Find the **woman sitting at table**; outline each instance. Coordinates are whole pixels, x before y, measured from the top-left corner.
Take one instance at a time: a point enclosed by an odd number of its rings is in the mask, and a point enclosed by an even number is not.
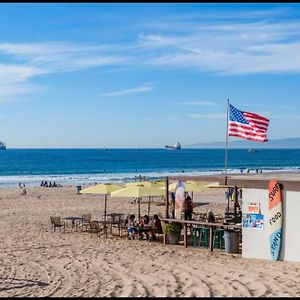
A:
[[[155,234],[158,233],[162,233],[162,227],[161,222],[157,214],[154,214],[153,217],[153,221],[152,226],[149,230],[151,234],[151,235],[150,239],[155,240],[157,239]]]
[[[128,235],[129,235],[128,239],[135,239],[135,237],[137,233],[138,229],[137,228],[138,225],[136,221],[135,220],[135,214],[134,216],[133,214],[129,216],[128,225]]]
[[[150,219],[148,215],[145,215],[141,221],[139,225],[140,228],[139,233],[139,238],[142,239],[144,238],[144,232],[146,236],[146,239],[149,239],[149,231]]]

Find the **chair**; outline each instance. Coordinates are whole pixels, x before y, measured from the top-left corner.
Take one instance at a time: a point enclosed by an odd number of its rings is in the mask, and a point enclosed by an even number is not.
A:
[[[107,228],[103,226],[103,227],[100,225],[101,223],[97,221],[90,221],[89,223],[89,227],[87,231],[89,231],[91,234],[91,238],[93,233],[96,233],[99,238],[100,236],[106,234],[107,236]]]
[[[125,230],[127,238],[129,235],[128,230],[128,226],[127,222],[128,224],[127,218],[124,220],[123,218],[120,223],[120,228],[119,226],[120,230],[120,235],[122,238],[122,234]]]
[[[87,231],[89,224],[89,223],[91,220],[91,214],[83,214],[81,220],[80,219],[77,223],[76,221],[76,231],[81,228],[85,228],[85,231]]]
[[[203,247],[208,247],[209,245],[209,228],[206,227],[196,226],[192,228],[193,240],[193,246],[196,247],[197,243],[197,239],[198,241],[198,247],[205,246]]]
[[[214,228],[213,235],[213,247],[220,248],[218,249],[223,249],[224,247],[224,229],[220,228],[216,228],[215,230]]]
[[[51,216],[50,218],[52,226],[53,226],[54,232],[56,231],[56,228],[61,228],[59,229],[63,228],[65,233],[65,222],[61,220],[61,217],[57,217]]]

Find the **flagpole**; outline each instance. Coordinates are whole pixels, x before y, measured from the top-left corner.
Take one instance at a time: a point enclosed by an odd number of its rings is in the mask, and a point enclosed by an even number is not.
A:
[[[226,138],[225,155],[225,166],[224,170],[225,178],[225,185],[227,185],[227,169],[228,153],[228,127],[229,111],[229,97],[227,100],[227,114],[226,131]]]

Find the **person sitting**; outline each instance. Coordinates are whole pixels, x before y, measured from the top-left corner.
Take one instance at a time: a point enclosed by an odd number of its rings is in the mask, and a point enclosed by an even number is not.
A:
[[[141,227],[139,231],[139,238],[142,239],[144,238],[144,234],[146,235],[146,239],[149,239],[149,231],[150,219],[148,215],[145,215],[141,221],[139,225]]]
[[[151,235],[150,239],[155,240],[157,239],[155,234],[157,233],[161,234],[162,232],[162,228],[161,221],[156,213],[155,215],[154,213],[153,218],[152,226],[149,230],[149,231],[151,234]]]
[[[215,223],[216,222],[214,213],[211,211],[208,212],[207,222],[210,223]]]
[[[135,237],[137,233],[138,229],[137,230],[137,225],[138,225],[136,221],[135,220],[135,214],[134,216],[133,214],[129,216],[128,225],[128,235],[129,235],[128,239],[135,239]]]
[[[44,181],[42,181],[40,186],[43,187],[44,185]]]
[[[51,187],[52,187],[52,183],[50,181],[48,186]]]

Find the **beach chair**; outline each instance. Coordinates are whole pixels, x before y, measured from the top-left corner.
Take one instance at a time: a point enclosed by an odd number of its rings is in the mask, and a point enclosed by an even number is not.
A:
[[[122,219],[120,223],[120,234],[121,238],[123,235],[123,233],[124,231],[127,237],[129,236],[128,229],[128,222],[127,220],[128,216],[126,219]]]
[[[65,231],[65,222],[61,220],[61,217],[57,217],[51,216],[50,219],[52,225],[55,233],[56,229],[57,228],[64,229],[64,233]]]
[[[77,223],[76,221],[76,232],[79,229],[85,229],[86,232],[89,226],[89,222],[91,221],[91,214],[83,214],[81,220],[80,219]]]
[[[102,235],[106,235],[107,237],[107,227],[102,225],[99,221],[91,221],[90,220],[88,229],[87,231],[91,233],[91,238],[94,232],[95,233],[96,233],[99,238]]]

